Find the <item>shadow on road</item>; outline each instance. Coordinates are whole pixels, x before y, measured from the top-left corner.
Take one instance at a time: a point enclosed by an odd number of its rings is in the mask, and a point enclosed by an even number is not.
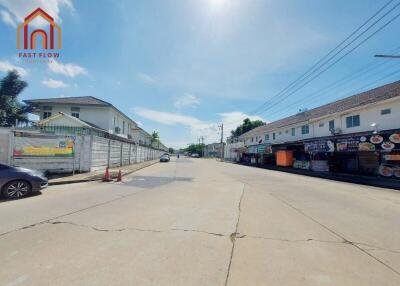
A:
[[[134,177],[130,180],[124,183],[124,185],[129,186],[133,186],[141,188],[153,188],[168,184],[175,181],[187,182],[191,182],[194,178],[186,177],[168,177],[146,176],[136,176],[138,177]]]
[[[0,196],[0,204],[3,203],[8,203],[24,199],[28,199],[34,197],[42,195],[42,193],[40,192],[36,192],[34,193],[33,193],[25,197],[19,199],[11,200],[4,199],[4,198]]]

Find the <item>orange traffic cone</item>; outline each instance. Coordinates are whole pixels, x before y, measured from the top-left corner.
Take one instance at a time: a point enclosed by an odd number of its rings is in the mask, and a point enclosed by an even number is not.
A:
[[[122,180],[122,174],[121,170],[119,170],[117,178],[117,182],[121,182]]]
[[[102,181],[104,182],[108,182],[112,181],[112,179],[109,173],[109,168],[107,167],[104,174]]]

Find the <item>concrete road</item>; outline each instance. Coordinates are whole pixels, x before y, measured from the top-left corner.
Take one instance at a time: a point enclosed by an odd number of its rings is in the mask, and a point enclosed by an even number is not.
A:
[[[0,202],[0,285],[222,285],[314,285],[367,286],[400,285],[400,192],[301,176],[218,162],[213,160],[180,158],[169,163],[157,164],[126,177],[124,183],[87,183],[50,187],[40,195],[17,201]]]

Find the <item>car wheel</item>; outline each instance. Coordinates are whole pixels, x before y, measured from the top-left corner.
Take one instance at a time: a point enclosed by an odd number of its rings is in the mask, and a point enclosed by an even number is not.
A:
[[[5,185],[2,192],[3,196],[7,199],[17,199],[22,198],[26,196],[31,193],[31,186],[29,182],[22,180],[16,180],[11,182],[10,182]]]

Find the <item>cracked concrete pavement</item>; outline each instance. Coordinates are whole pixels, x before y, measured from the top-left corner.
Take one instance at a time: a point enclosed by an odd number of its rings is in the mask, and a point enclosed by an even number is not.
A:
[[[157,164],[126,177],[123,183],[104,183],[94,182],[50,187],[40,195],[21,200],[0,202],[0,285],[275,285],[400,285],[400,193],[395,191],[326,180],[230,164],[209,160],[181,158],[166,164]]]

